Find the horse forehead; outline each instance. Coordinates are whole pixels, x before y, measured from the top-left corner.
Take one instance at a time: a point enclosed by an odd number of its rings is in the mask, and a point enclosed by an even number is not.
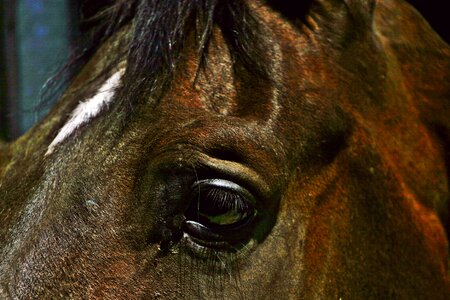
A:
[[[207,61],[204,67],[199,67],[199,61],[196,46],[189,46],[185,48],[185,55],[180,64],[181,65],[175,75],[170,88],[163,98],[163,105],[168,102],[174,103],[186,108],[200,108],[208,111],[212,111],[226,115],[236,104],[236,94],[235,77],[233,73],[233,62],[230,51],[219,29],[215,28],[213,32],[213,37],[208,48]]]
[[[136,120],[145,122],[149,120],[156,121],[149,126],[135,126],[150,134],[141,135],[147,137],[151,134],[158,136],[163,135],[164,144],[187,139],[191,144],[206,144],[205,140],[216,141],[227,141],[219,146],[231,143],[250,146],[245,151],[251,149],[250,144],[259,145],[264,144],[267,148],[278,149],[273,152],[286,153],[296,147],[295,137],[300,131],[307,135],[305,123],[312,123],[320,119],[327,118],[327,114],[321,114],[318,110],[334,110],[324,106],[335,106],[318,98],[319,89],[326,80],[328,89],[336,82],[328,80],[336,74],[327,71],[331,69],[318,51],[302,51],[302,49],[321,46],[315,41],[311,41],[309,37],[302,36],[291,24],[287,24],[280,16],[261,6],[254,10],[264,23],[263,40],[267,45],[266,51],[261,58],[267,66],[270,80],[265,79],[242,66],[236,60],[228,43],[219,28],[214,28],[207,54],[206,65],[199,69],[198,49],[192,44],[186,43],[182,57],[170,86],[158,104],[140,106],[144,113],[138,115]],[[311,111],[317,112],[312,116]],[[240,147],[232,146],[235,150]],[[280,164],[285,160],[279,159]],[[149,118],[140,118],[144,115]],[[204,137],[201,141],[198,136]]]
[[[246,70],[239,70],[240,66],[236,65],[230,50],[219,29],[215,28],[208,50],[205,66],[199,68],[199,61],[195,47],[186,47],[184,56],[168,90],[157,105],[157,111],[150,105],[144,105],[143,109],[154,119],[162,119],[171,118],[172,129],[176,130],[175,121],[184,126],[195,123],[198,119],[206,127],[219,127],[227,124],[227,120],[231,120],[234,125],[252,124],[257,123],[261,126],[270,126],[272,121],[276,119],[279,112],[279,97],[276,84],[263,79]],[[275,59],[271,58],[269,64],[277,66]],[[185,130],[185,134],[191,133]],[[275,52],[277,47],[273,46]],[[276,71],[281,73],[281,69]]]

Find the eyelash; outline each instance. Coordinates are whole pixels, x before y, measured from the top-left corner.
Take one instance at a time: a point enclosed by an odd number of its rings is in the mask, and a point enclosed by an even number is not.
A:
[[[206,209],[206,212],[214,213],[214,212],[218,213],[222,212],[222,216],[228,213],[235,213],[237,218],[239,214],[245,216],[242,219],[250,215],[254,209],[239,193],[229,190],[221,188],[207,188],[206,193],[199,188],[198,190],[196,199],[192,199],[191,208],[188,213],[197,214],[197,221],[200,221],[202,215],[208,217],[201,211]],[[221,224],[215,224],[221,226],[228,226]],[[233,223],[228,224],[233,226]],[[214,224],[209,224],[213,226]]]

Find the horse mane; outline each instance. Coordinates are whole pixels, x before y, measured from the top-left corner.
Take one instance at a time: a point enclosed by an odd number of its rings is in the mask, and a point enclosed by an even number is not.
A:
[[[154,100],[160,98],[170,83],[181,56],[181,52],[188,38],[194,38],[199,60],[198,73],[207,63],[207,53],[212,33],[213,27],[218,26],[227,42],[234,65],[241,67],[253,74],[268,78],[264,57],[265,50],[261,40],[263,35],[259,34],[261,27],[259,22],[245,2],[241,0],[181,0],[177,1],[167,0],[108,0],[98,1],[86,0],[81,6],[82,21],[80,26],[83,41],[81,50],[76,53],[63,70],[76,68],[78,70],[85,65],[100,46],[117,33],[127,24],[131,24],[132,30],[125,52],[110,61],[110,69],[105,70],[105,74],[121,60],[127,60],[127,69],[122,81],[122,87],[115,102],[121,102],[125,97],[127,102],[135,102],[150,94]],[[136,103],[127,103],[124,107],[131,107]],[[77,71],[71,71],[75,76]]]

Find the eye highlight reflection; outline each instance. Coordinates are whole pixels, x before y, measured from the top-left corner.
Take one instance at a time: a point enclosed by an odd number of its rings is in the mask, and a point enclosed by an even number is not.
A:
[[[214,246],[214,243],[220,244],[222,249],[223,244],[234,244],[242,241],[249,236],[248,228],[256,216],[255,199],[251,193],[241,186],[233,182],[222,179],[208,179],[195,182],[191,189],[190,204],[185,214],[186,219],[184,231],[203,246]]]

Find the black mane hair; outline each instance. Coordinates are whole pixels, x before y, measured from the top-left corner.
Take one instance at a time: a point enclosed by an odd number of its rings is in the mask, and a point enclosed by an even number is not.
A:
[[[262,42],[261,23],[251,12],[244,0],[105,0],[99,1],[87,0],[81,5],[82,19],[81,31],[88,41],[83,45],[81,53],[76,56],[67,66],[81,68],[103,43],[117,32],[125,25],[131,23],[133,30],[126,52],[120,59],[127,59],[127,69],[122,82],[122,87],[116,98],[115,103],[123,108],[132,108],[142,98],[151,95],[152,99],[158,100],[169,85],[176,68],[184,45],[188,37],[194,36],[200,63],[199,70],[207,64],[206,54],[214,25],[219,27],[229,47],[234,66],[243,67],[247,72],[261,77],[268,78],[268,73],[263,54],[265,50]],[[111,67],[118,62],[113,60]]]

